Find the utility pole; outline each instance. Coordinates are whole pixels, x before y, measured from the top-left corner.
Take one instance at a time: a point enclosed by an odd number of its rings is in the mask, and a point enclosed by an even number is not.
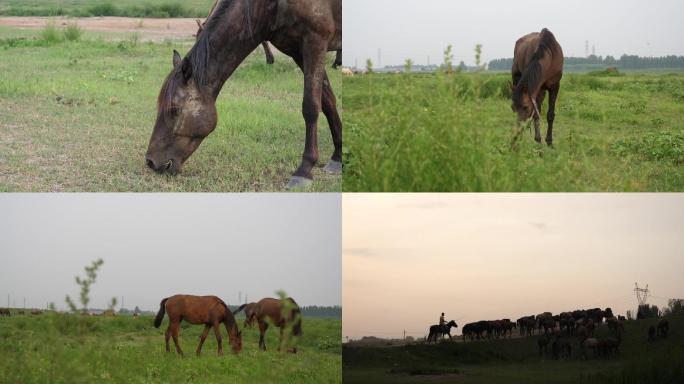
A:
[[[26,299],[24,296],[23,301],[23,308],[26,309]]]
[[[406,332],[407,331],[403,330],[403,339],[405,342],[406,338]]]
[[[380,47],[378,50],[378,68],[382,68],[382,53]]]

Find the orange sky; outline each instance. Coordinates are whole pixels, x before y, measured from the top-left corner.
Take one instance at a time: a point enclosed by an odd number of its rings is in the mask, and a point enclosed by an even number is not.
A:
[[[662,307],[666,305],[665,297],[684,297],[684,280],[680,278],[684,265],[684,195],[664,194],[540,194],[345,194],[343,200],[343,336],[356,339],[363,336],[400,337],[405,329],[408,335],[423,337],[429,325],[436,323],[442,311],[461,326],[468,322],[486,319],[517,318],[546,311],[558,312],[575,309],[610,306],[618,314],[635,308],[634,283],[649,284],[654,296],[649,302]]]

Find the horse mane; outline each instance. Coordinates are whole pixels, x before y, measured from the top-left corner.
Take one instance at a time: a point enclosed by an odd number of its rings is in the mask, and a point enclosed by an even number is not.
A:
[[[217,0],[212,8],[211,12],[200,31],[195,44],[187,54],[183,60],[187,60],[192,66],[192,77],[200,89],[207,84],[207,71],[209,67],[210,57],[210,37],[223,20],[223,16],[236,2],[236,0]],[[159,108],[162,119],[168,119],[172,108],[171,102],[181,77],[182,65],[179,68],[175,68],[166,80],[162,88],[158,101]],[[245,0],[245,16],[247,23],[249,35],[253,39],[253,33],[251,15],[251,0]]]
[[[540,42],[528,66],[524,70],[520,79],[514,90],[512,97],[515,105],[522,105],[522,97],[525,90],[529,91],[537,88],[542,80],[542,67],[539,61],[545,57],[547,50],[552,56],[553,54],[552,46],[556,43],[553,35],[548,29],[544,28],[540,34]]]
[[[232,312],[229,307],[222,299],[218,298],[219,303],[225,307],[226,313],[229,316],[225,316],[224,321],[224,323],[227,323],[231,328],[237,324],[234,317]]]

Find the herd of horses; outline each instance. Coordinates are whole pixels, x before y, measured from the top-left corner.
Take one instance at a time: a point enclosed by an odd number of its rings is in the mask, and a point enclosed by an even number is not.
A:
[[[469,323],[463,326],[462,333],[463,342],[479,340],[490,340],[504,338],[512,338],[514,329],[517,329],[521,337],[529,337],[538,336],[537,345],[541,357],[549,354],[550,346],[552,359],[571,358],[573,347],[573,340],[577,341],[582,358],[588,359],[590,354],[595,358],[608,358],[618,355],[627,319],[623,316],[614,316],[611,308],[602,309],[598,308],[583,310],[577,310],[554,315],[550,312],[546,312],[536,315],[523,316],[514,322],[509,319],[495,320],[485,320]],[[434,325],[429,328],[429,334],[425,341],[435,343],[446,335],[451,339],[451,327],[458,327],[453,320],[443,326]],[[669,332],[669,320],[661,319],[656,326],[650,326],[648,333],[648,340],[653,342],[657,337],[666,338]],[[595,336],[596,329],[602,325],[609,329],[609,336],[601,338]]]
[[[7,308],[0,308],[0,316],[11,316],[11,311]],[[43,311],[35,309],[30,311],[29,310],[29,314],[34,315],[40,315],[44,312]],[[25,310],[18,310],[16,314],[21,315],[27,314]]]
[[[335,50],[340,60],[342,45],[342,0],[219,0],[214,5],[205,23],[201,23],[194,45],[183,59],[175,50],[173,56],[173,68],[163,83],[158,99],[157,117],[146,154],[146,164],[155,171],[175,174],[217,125],[216,99],[227,80],[251,52],[261,44],[268,42],[294,60],[304,74],[304,92],[302,111],[306,129],[304,150],[301,162],[288,183],[289,188],[307,187],[313,178],[312,170],[319,159],[317,134],[319,113],[323,112],[328,121],[333,139],[334,151],[324,171],[338,175],[342,169],[342,124],[337,110],[336,99],[326,72],[325,60],[327,52]]]
[[[224,301],[215,296],[174,295],[163,299],[160,304],[160,308],[154,320],[154,327],[159,328],[166,313],[169,319],[169,324],[165,333],[165,341],[166,351],[170,352],[169,338],[173,339],[176,351],[180,356],[184,355],[178,340],[180,324],[183,320],[196,325],[205,325],[195,354],[200,355],[203,344],[210,330],[214,331],[218,346],[218,356],[223,355],[222,338],[220,327],[222,323],[229,335],[229,342],[234,353],[239,353],[242,348],[242,334],[234,316],[244,309],[246,316],[245,327],[251,326],[254,322],[258,323],[260,333],[259,348],[266,351],[264,336],[270,322],[280,329],[279,351],[286,341],[285,331],[291,332],[293,336],[302,336],[302,321],[301,312],[296,302],[291,298],[282,299],[265,298],[257,302],[243,305],[232,312]],[[288,352],[297,353],[296,347],[289,347]]]

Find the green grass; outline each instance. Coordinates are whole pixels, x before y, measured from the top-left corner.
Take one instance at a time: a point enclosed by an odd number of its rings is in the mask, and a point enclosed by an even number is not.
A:
[[[454,382],[473,383],[547,384],[576,383],[625,383],[673,384],[684,382],[684,368],[681,364],[681,357],[684,352],[684,318],[674,316],[670,319],[671,331],[668,339],[659,339],[653,342],[646,341],[648,327],[657,323],[657,319],[627,322],[619,356],[608,359],[595,359],[591,357],[586,361],[581,358],[577,339],[572,340],[573,351],[571,359],[558,361],[539,357],[536,342],[538,337],[506,340],[460,343],[447,342],[437,345],[417,344],[399,347],[355,347],[343,346],[343,382],[348,383],[408,383],[426,381],[441,383],[452,382],[449,375],[460,375]],[[597,337],[605,337],[610,333],[604,325],[597,332]]]
[[[630,74],[623,76],[607,76],[596,74],[565,74],[557,106],[553,148],[536,144],[531,133],[526,131],[516,150],[510,147],[516,117],[511,108],[508,74],[412,75],[362,75],[344,80],[345,162],[344,191],[411,191],[501,191],[506,192],[529,191],[539,192],[560,191],[684,191],[684,123],[681,118],[684,113],[684,74]],[[545,117],[542,124],[542,135],[546,133]]]
[[[79,17],[102,16],[149,17],[153,18],[200,17],[206,17],[213,3],[213,0],[187,0],[183,1],[171,0],[148,0],[144,1],[130,0],[120,0],[116,1],[108,0],[0,0],[0,15],[13,16],[72,16]]]
[[[164,333],[168,318],[159,329],[153,328],[153,317],[124,317],[110,318],[50,314],[41,316],[19,315],[0,318],[0,383],[90,383],[94,382],[137,383],[240,383],[248,382],[271,383],[341,383],[341,320],[305,318],[303,324],[303,335],[299,341],[297,355],[276,352],[278,330],[269,329],[266,340],[268,352],[258,351],[258,329],[243,329],[243,351],[235,356],[230,349],[225,328],[221,328],[225,355],[218,358],[216,351],[216,341],[212,331],[204,344],[201,357],[196,357],[195,349],[203,327],[182,323],[180,342],[185,354],[185,358],[164,351]]]
[[[190,42],[140,43],[133,34],[118,42],[92,38],[87,33],[77,41],[45,41],[34,31],[6,33],[7,29],[0,29],[0,55],[0,148],[0,191],[129,191],[220,192],[243,191],[281,191],[301,160],[305,132],[301,109],[303,76],[291,59],[277,54],[275,66],[266,65],[262,50],[256,50],[227,82],[217,103],[219,118],[218,126],[186,163],[182,173],[176,177],[156,175],[145,166],[144,156],[156,117],[156,100],[163,81],[171,68],[172,48],[184,53],[191,47]],[[332,192],[341,190],[341,176],[330,176],[317,167],[312,191]],[[322,167],[334,150],[327,123],[322,113],[319,125],[319,145]],[[339,72],[328,69],[334,88],[340,90]]]

